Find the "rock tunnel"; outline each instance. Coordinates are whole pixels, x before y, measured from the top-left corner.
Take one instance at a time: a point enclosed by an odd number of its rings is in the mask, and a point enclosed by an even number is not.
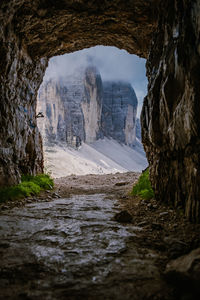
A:
[[[50,57],[97,45],[107,45],[125,49],[130,53],[147,58],[148,94],[145,98],[141,118],[143,142],[149,163],[151,180],[157,199],[174,206],[183,208],[187,217],[192,221],[200,221],[200,123],[199,119],[200,113],[200,87],[199,83],[200,55],[199,37],[200,33],[200,0],[168,0],[164,1],[154,0],[147,1],[139,0],[90,1],[80,0],[50,0],[2,0],[0,4],[0,64],[1,68],[0,81],[0,181],[1,186],[14,184],[18,182],[22,173],[28,173],[35,174],[43,171],[42,141],[36,123],[36,96]]]

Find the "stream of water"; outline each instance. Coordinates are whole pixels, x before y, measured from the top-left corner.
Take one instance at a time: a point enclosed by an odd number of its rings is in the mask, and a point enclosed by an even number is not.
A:
[[[27,204],[24,208],[17,208],[1,213],[0,218],[0,288],[1,292],[0,299],[133,299],[147,299],[150,292],[149,286],[151,286],[151,291],[159,289],[155,279],[159,277],[159,272],[154,263],[157,254],[145,249],[137,249],[134,242],[135,237],[139,234],[142,229],[131,224],[120,224],[113,220],[115,213],[119,211],[117,200],[109,199],[105,194],[96,194],[94,195],[76,195],[66,199],[58,199],[50,201]]]

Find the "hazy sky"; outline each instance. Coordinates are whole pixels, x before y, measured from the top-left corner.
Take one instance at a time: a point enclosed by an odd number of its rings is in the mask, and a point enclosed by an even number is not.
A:
[[[49,65],[46,71],[45,75],[44,80],[47,80],[51,78],[67,76],[73,73],[73,71],[81,66],[85,66],[89,63],[87,62],[92,60],[93,64],[97,67],[101,74],[102,80],[122,80],[127,81],[131,83],[136,93],[138,100],[138,116],[140,115],[143,99],[146,94],[147,86],[147,80],[145,74],[145,59],[140,58],[135,55],[130,55],[127,51],[123,50],[119,50],[118,48],[114,47],[97,46],[90,48],[86,49],[72,53],[54,57],[49,61]]]

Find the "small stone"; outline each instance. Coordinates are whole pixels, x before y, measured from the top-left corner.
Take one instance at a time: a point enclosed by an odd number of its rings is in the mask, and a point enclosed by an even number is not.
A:
[[[150,203],[146,206],[150,209],[152,208],[152,204]]]
[[[116,214],[114,217],[115,221],[122,223],[131,223],[132,219],[132,217],[129,212],[128,212],[125,210],[121,211],[121,212]]]
[[[30,203],[34,202],[33,201],[32,199],[29,199],[25,202]]]
[[[3,207],[2,205],[2,209],[6,209],[4,210],[9,209],[9,206],[4,205]]]
[[[141,227],[145,226],[149,224],[147,221],[145,221],[138,223],[137,226],[141,226]]]
[[[166,216],[170,213],[166,212],[162,212],[158,215],[162,217],[165,216]]]
[[[188,247],[186,243],[180,240],[173,238],[169,237],[165,237],[164,240],[165,243],[167,244],[168,254],[169,257],[174,259],[175,258],[176,258],[187,251]]]
[[[52,195],[52,197],[56,198],[60,198],[60,195],[57,193],[55,191]]]

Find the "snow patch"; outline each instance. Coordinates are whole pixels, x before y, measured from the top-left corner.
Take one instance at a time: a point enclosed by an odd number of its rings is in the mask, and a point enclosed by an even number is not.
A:
[[[134,148],[118,143],[117,141],[112,139],[105,138],[102,140],[98,140],[91,144],[84,144],[77,150],[67,147],[67,145],[55,145],[52,147],[45,147],[45,151],[44,155],[45,161],[45,166],[46,170],[52,174],[52,176],[57,178],[70,175],[103,174],[132,171],[140,172],[147,167],[148,164],[145,155],[141,142],[138,139]]]

